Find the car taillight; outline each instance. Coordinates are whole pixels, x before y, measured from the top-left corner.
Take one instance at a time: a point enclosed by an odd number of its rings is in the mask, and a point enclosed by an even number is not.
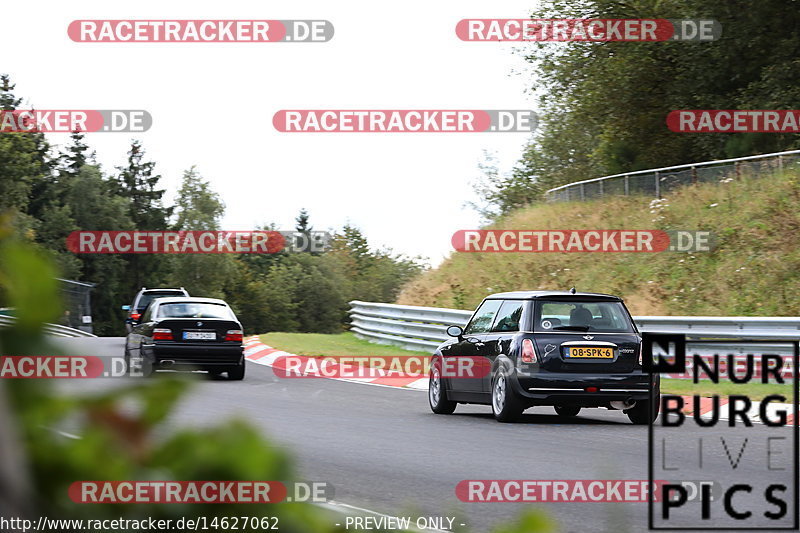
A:
[[[131,314],[131,319],[135,320],[139,320],[141,316],[141,314],[139,313],[134,313],[136,312],[132,313]]]
[[[527,363],[531,363],[538,362],[538,358],[533,344],[531,340],[526,338],[522,343],[522,348],[521,361]]]
[[[228,330],[225,337],[225,341],[234,341],[241,342],[243,339],[243,330]]]
[[[152,334],[152,340],[173,340],[172,332],[170,329],[162,328],[154,328]]]

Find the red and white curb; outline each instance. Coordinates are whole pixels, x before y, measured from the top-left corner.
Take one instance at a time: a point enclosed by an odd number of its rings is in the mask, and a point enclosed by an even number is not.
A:
[[[379,386],[420,390],[426,391],[428,387],[428,377],[392,377],[383,372],[381,377],[357,378],[330,377],[311,371],[306,371],[306,375],[321,378]],[[304,363],[313,358],[294,354],[273,348],[261,342],[257,336],[246,338],[244,345],[246,359],[253,363],[272,367],[278,358],[289,356],[300,359]],[[766,407],[769,420],[777,420],[777,412],[783,410],[787,411],[787,426],[792,426],[794,419],[794,405],[789,403],[776,403],[772,402]],[[709,397],[701,397],[699,407],[699,417],[707,421],[713,417],[713,400]],[[753,405],[747,412],[748,418],[755,423],[762,423],[760,415],[760,402],[753,400]],[[341,373],[348,374],[355,374],[354,365],[338,365],[334,363],[326,362],[324,370],[336,374],[335,366],[343,366]],[[694,406],[693,396],[682,396],[684,403],[682,410],[687,416],[693,416]],[[727,397],[720,397],[718,420],[728,420]]]
[[[328,379],[366,384],[370,385],[419,390],[428,390],[428,376],[410,377],[393,377],[384,371],[379,371],[380,377],[357,378],[329,377],[318,373],[306,371],[305,375]],[[261,342],[257,336],[245,338],[245,359],[253,363],[273,367],[277,358],[290,356],[299,359],[304,362],[315,358],[304,356],[300,356],[273,348]],[[338,365],[342,367],[340,374],[357,374],[355,365],[345,364],[339,365],[335,363],[325,362],[325,371],[332,373],[337,373],[335,369]]]

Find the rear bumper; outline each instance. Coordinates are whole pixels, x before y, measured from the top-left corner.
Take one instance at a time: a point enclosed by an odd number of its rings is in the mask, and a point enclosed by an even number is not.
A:
[[[639,400],[648,400],[651,389],[659,390],[659,375],[639,372],[611,374],[541,373],[530,375],[516,375],[511,381],[512,387],[517,394],[533,404],[545,405],[574,404],[590,406],[601,406],[613,401]]]
[[[239,344],[220,344],[178,343],[155,343],[142,347],[146,355],[150,357],[155,365],[161,368],[180,367],[212,367],[229,366],[239,364],[243,358],[243,346]]]

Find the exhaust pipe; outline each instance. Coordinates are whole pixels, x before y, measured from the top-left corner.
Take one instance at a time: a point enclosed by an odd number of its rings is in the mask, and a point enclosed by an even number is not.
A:
[[[175,361],[173,360],[164,360],[160,361],[160,366],[163,367],[170,367],[174,365]]]
[[[610,405],[612,409],[621,410],[626,410],[631,408],[635,406],[636,401],[629,398],[623,401],[610,401]]]

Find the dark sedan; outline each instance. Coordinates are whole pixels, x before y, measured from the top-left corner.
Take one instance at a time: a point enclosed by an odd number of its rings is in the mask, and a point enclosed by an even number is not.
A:
[[[226,372],[229,380],[243,380],[245,373],[242,326],[229,306],[223,300],[191,297],[170,297],[154,300],[126,338],[125,359],[132,374],[140,373],[146,377],[160,369],[183,370],[205,370],[215,376]]]

